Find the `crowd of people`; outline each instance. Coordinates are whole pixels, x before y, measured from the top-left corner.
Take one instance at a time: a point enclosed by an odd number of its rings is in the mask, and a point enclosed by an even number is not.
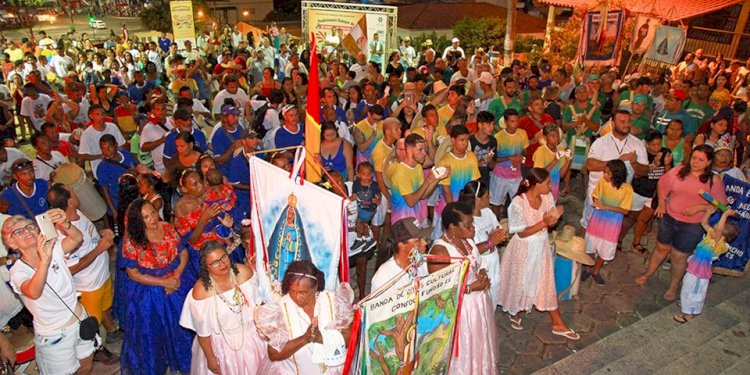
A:
[[[417,266],[420,275],[436,272],[462,257],[470,262],[459,321],[459,355],[450,362],[450,372],[496,374],[499,353],[494,316],[496,308],[508,314],[513,329],[523,330],[522,311],[548,311],[551,332],[573,341],[580,338],[558,310],[551,234],[563,217],[562,198],[576,193],[586,202],[578,230],[595,262],[581,277],[604,285],[608,268],[618,268],[617,253],[633,249],[649,258],[648,267],[636,282],[643,285],[660,267],[671,264],[671,281],[663,296],[668,301],[682,298],[681,324],[702,312],[712,258],[722,253],[737,234],[730,209],[712,229],[707,220],[716,208],[698,195],[700,189],[726,204],[722,176],[747,179],[750,119],[746,118],[750,64],[707,57],[698,49],[674,68],[620,73],[617,68],[553,66],[547,61],[496,63],[480,47],[469,56],[456,37],[441,55],[428,39],[417,51],[405,37],[397,51],[383,51],[382,43],[350,57],[339,45],[323,45],[317,67],[310,65],[311,52],[275,24],[258,40],[231,27],[208,31],[179,47],[164,34],[155,40],[130,37],[125,28],[102,45],[68,32],[57,40],[41,32],[38,40],[2,40],[0,103],[0,209],[10,284],[0,283],[0,322],[17,334],[33,330],[37,364],[42,374],[90,373],[93,361],[119,363],[126,374],[163,374],[168,369],[185,373],[242,373],[317,374],[341,372],[344,359],[327,353],[345,351],[351,335],[354,303],[381,288],[412,263],[414,251],[437,257]],[[305,145],[304,117],[310,69],[319,69],[321,137],[316,157],[326,171],[322,185],[348,199],[349,260],[356,273],[355,283],[326,291],[323,273],[310,261],[291,262],[284,273],[279,300],[263,302],[258,289],[250,207],[249,158],[260,158],[291,172],[292,148]],[[655,250],[640,243],[656,216],[658,224]],[[100,345],[123,341],[120,359]],[[95,317],[105,338],[90,334],[90,317]],[[13,361],[14,354],[0,337],[2,359]],[[367,275],[367,262],[374,258],[377,272]],[[30,142],[35,154],[18,150]],[[633,227],[632,245],[622,242]],[[579,175],[585,189],[574,187]]]

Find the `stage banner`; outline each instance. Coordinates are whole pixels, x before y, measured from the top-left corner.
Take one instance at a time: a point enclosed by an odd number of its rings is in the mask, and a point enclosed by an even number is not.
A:
[[[354,366],[356,373],[377,374],[446,374],[449,365],[461,290],[468,263],[464,262],[457,262],[400,289],[389,289],[379,294],[371,296],[360,304],[363,320],[359,343],[359,364]],[[400,277],[409,277],[403,273]]]
[[[193,13],[192,2],[190,1],[171,1],[169,2],[171,14],[174,40],[178,45],[178,49],[184,49],[184,42],[190,40],[195,46],[195,30]]]
[[[360,52],[364,52],[369,61],[369,42],[374,39],[374,34],[378,33],[381,41],[385,42],[387,23],[385,14],[370,14],[363,12],[328,9],[309,9],[307,13],[308,19],[308,29],[315,34],[317,41],[317,51],[329,54],[335,51],[345,52],[354,57]]]
[[[732,242],[728,244],[729,249],[727,253],[723,254],[713,265],[713,272],[719,274],[734,276],[744,276],[750,268],[750,236],[746,235],[750,232],[750,184],[725,174],[723,180],[728,206],[736,212],[737,216],[730,218],[730,222],[737,224],[740,230],[740,235]],[[715,224],[720,214],[716,213],[710,222]]]
[[[584,15],[584,22],[582,28],[582,36],[579,46],[579,59],[583,62],[585,66],[604,65],[615,65],[618,58],[622,40],[622,31],[626,14],[624,10],[616,10],[607,12],[589,12]]]
[[[631,53],[636,54],[642,54],[646,52],[653,41],[656,33],[656,30],[660,24],[660,20],[658,18],[650,17],[643,15],[638,15],[635,22],[632,39],[631,38],[630,49]]]
[[[295,169],[290,173],[256,157],[249,158],[251,194],[251,218],[256,249],[256,268],[259,278],[261,294],[267,302],[280,295],[280,285],[287,268],[292,261],[301,260],[311,260],[325,275],[326,289],[334,290],[338,284],[339,263],[341,259],[342,243],[346,243],[344,202],[343,198],[303,179],[296,173],[304,162],[304,154],[300,160],[295,160]]]
[[[656,30],[655,37],[648,49],[645,58],[656,61],[668,64],[678,64],[686,41],[686,31],[679,27],[665,26],[659,26]]]

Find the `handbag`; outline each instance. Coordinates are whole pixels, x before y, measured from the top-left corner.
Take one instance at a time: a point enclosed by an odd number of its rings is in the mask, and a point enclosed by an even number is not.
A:
[[[45,284],[58,298],[80,323],[79,331],[79,335],[82,340],[90,341],[95,339],[98,333],[99,329],[99,323],[95,316],[89,316],[82,320],[80,318],[67,304],[51,286],[45,280]],[[21,259],[22,262],[33,269],[30,265]]]

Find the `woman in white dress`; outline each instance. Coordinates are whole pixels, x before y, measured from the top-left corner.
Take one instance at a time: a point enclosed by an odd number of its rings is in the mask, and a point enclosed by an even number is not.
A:
[[[346,346],[351,332],[353,291],[347,283],[341,283],[337,291],[333,292],[324,290],[325,282],[324,274],[310,261],[294,261],[287,267],[281,286],[283,295],[277,302],[260,306],[256,309],[255,316],[256,325],[267,343],[269,361],[256,373],[261,374],[295,375],[300,374],[308,375],[323,374],[330,375],[342,373],[346,355]]]
[[[192,347],[191,374],[256,374],[257,370],[267,359],[265,344],[259,335],[253,320],[253,313],[259,301],[256,282],[252,270],[246,265],[232,263],[222,243],[215,241],[208,241],[202,248],[200,254],[200,277],[193,289],[189,292],[185,301],[180,320],[182,326],[197,333]]]
[[[552,333],[573,340],[579,340],[579,335],[569,328],[562,319],[558,307],[554,275],[554,254],[549,241],[548,229],[556,224],[563,211],[562,206],[555,207],[554,199],[550,191],[550,181],[549,172],[542,168],[534,168],[529,173],[527,179],[523,180],[517,194],[513,199],[508,211],[509,223],[509,232],[513,235],[501,260],[501,275],[499,301],[504,310],[510,314],[511,325],[514,330],[523,330],[521,312],[531,310],[534,306],[540,311],[547,311],[552,321]]]
[[[481,255],[483,263],[486,267],[487,272],[490,282],[490,287],[489,291],[493,304],[493,308],[498,305],[500,276],[500,257],[497,246],[507,240],[508,236],[507,230],[502,228],[495,215],[490,208],[489,193],[489,185],[476,181],[469,181],[459,194],[459,202],[465,202],[472,207],[473,222],[475,229],[473,240]]]
[[[480,253],[472,239],[475,231],[471,207],[461,202],[451,202],[444,209],[442,215],[443,234],[434,243],[430,251],[430,255],[463,258],[469,259],[469,268],[466,275],[467,279],[457,327],[460,333],[458,337],[459,355],[451,359],[448,374],[497,374],[498,350],[494,317],[494,308],[488,292],[490,281]],[[431,274],[449,265],[448,261],[428,261],[428,269]],[[453,259],[449,263],[461,261],[460,259]]]

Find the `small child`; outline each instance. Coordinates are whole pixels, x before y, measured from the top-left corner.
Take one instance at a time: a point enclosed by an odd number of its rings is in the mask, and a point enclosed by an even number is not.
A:
[[[712,206],[705,214],[701,224],[706,233],[703,239],[697,246],[695,252],[688,260],[686,272],[684,276],[680,295],[681,309],[682,313],[676,315],[672,318],[679,323],[685,323],[702,312],[707,290],[712,274],[712,261],[716,259],[722,254],[728,251],[727,243],[733,241],[739,233],[739,229],[737,225],[727,222],[728,218],[734,214],[733,210],[729,209],[723,213],[713,228],[709,225],[709,218],[717,209]]]
[[[623,217],[628,214],[632,204],[633,189],[631,185],[626,182],[627,172],[624,162],[618,159],[607,162],[603,176],[597,184],[592,194],[594,211],[588,225],[585,236],[586,246],[586,253],[597,255],[595,265],[582,273],[581,281],[585,281],[590,275],[597,285],[605,285],[604,279],[600,275],[600,271],[605,262],[614,259]]]
[[[224,177],[218,169],[212,168],[207,171],[205,175],[206,185],[206,192],[204,200],[205,206],[210,206],[216,203],[220,205],[222,213],[229,214],[234,220],[237,214],[235,207],[237,197],[233,187],[226,181]],[[206,225],[217,226],[225,221],[217,216]]]
[[[542,132],[544,139],[544,145],[541,145],[534,153],[533,157],[534,167],[544,168],[550,173],[551,185],[551,191],[556,202],[560,191],[560,180],[567,172],[570,166],[572,158],[559,146],[560,136],[559,128],[553,124],[548,124],[543,127]]]
[[[352,252],[357,252],[366,253],[375,247],[375,241],[372,232],[370,228],[370,224],[375,213],[381,198],[379,188],[377,184],[373,182],[374,168],[370,162],[365,161],[356,166],[357,178],[353,181],[349,200],[356,201],[358,212],[355,229],[357,234],[357,238],[352,246]]]
[[[134,133],[130,140],[130,153],[135,156],[139,163],[147,166],[148,167],[153,167],[153,161],[150,152],[143,152],[140,147],[140,139],[142,132],[144,128],[148,123],[148,119],[147,115],[143,114],[138,114],[135,118],[136,126],[137,126],[135,135]]]

